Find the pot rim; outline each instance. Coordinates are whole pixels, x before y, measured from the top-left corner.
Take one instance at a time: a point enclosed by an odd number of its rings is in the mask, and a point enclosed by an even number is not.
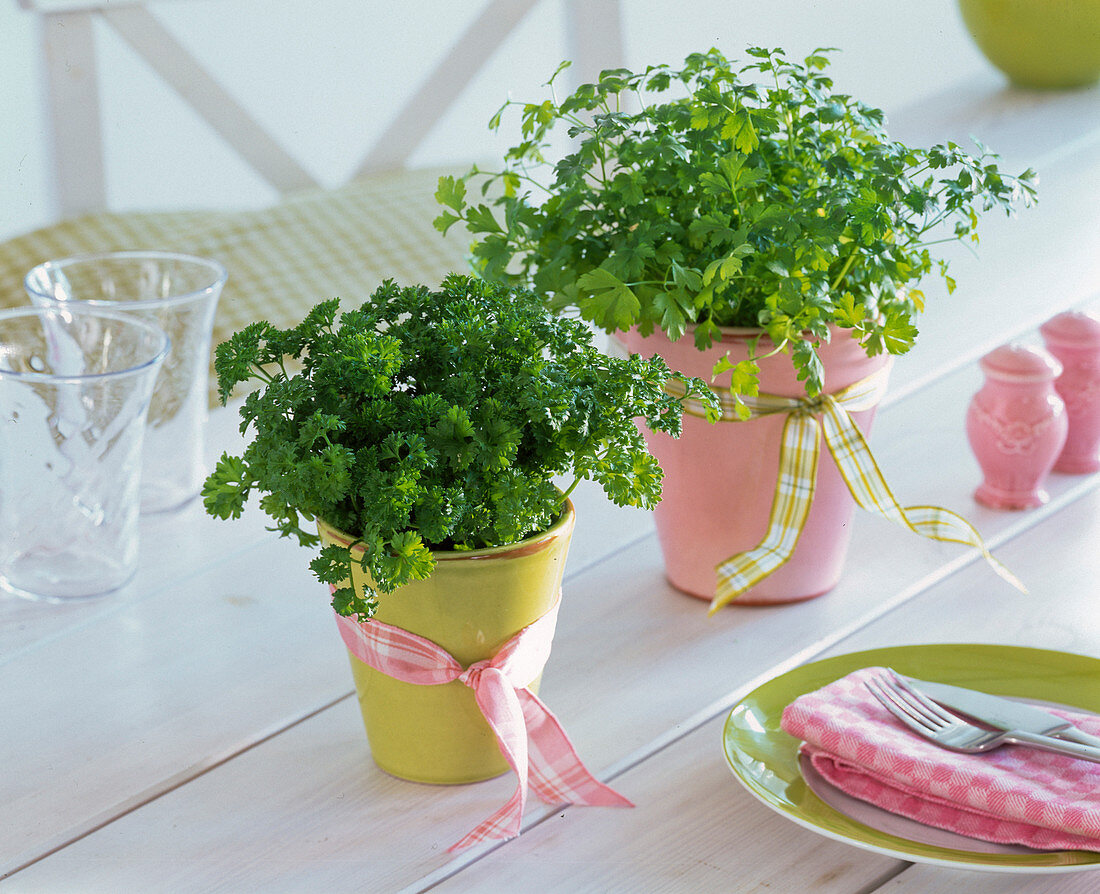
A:
[[[559,517],[550,527],[532,534],[522,540],[503,545],[472,550],[432,550],[431,554],[436,562],[471,560],[495,558],[510,554],[514,557],[530,554],[537,551],[546,543],[561,536],[570,534],[575,523],[576,511],[571,499],[566,498],[563,509]],[[321,518],[317,518],[316,522],[319,527],[324,527],[332,539],[339,541],[343,546],[355,549],[351,546],[355,539]]]
[[[764,327],[724,326],[717,326],[720,336],[714,343],[729,340],[745,340],[769,335]],[[670,343],[675,344],[689,337],[699,324],[691,323],[686,326],[684,335],[674,341],[659,327],[655,327],[653,332],[648,335],[641,335],[638,331],[636,326],[628,330],[616,330],[608,334],[610,338],[620,339],[624,335],[633,334],[642,339],[648,339],[657,336],[662,337]],[[854,330],[847,327],[842,327],[834,323],[829,323],[830,337],[847,334],[855,339]],[[803,341],[821,342],[823,337],[803,332]]]

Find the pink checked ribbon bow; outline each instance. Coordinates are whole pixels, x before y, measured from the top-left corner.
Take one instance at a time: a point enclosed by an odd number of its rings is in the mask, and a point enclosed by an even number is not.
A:
[[[629,801],[591,775],[584,766],[554,714],[526,687],[539,675],[548,657],[556,623],[559,600],[550,611],[516,634],[491,658],[463,668],[450,654],[430,640],[376,620],[360,623],[348,617],[335,615],[344,644],[356,658],[383,674],[412,684],[437,685],[459,680],[474,690],[476,701],[495,735],[502,753],[518,777],[517,787],[507,803],[448,849],[454,853],[486,840],[511,838],[519,835],[529,785],[546,804],[568,803],[595,806],[634,806]]]

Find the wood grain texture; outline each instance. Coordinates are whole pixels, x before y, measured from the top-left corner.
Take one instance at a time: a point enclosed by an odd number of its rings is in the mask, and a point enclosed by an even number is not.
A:
[[[1032,592],[1018,595],[963,547],[923,540],[881,519],[857,513],[846,574],[833,593],[801,604],[766,608],[732,607],[707,620],[704,604],[668,587],[649,514],[612,508],[593,486],[576,491],[578,518],[555,645],[541,693],[569,732],[586,763],[637,802],[636,810],[556,809],[532,802],[521,839],[451,861],[444,848],[506,800],[514,782],[507,776],[477,785],[443,788],[401,783],[371,763],[342,648],[303,551],[274,537],[255,506],[236,524],[207,520],[197,504],[169,519],[146,522],[140,576],[121,594],[94,605],[57,609],[0,599],[0,874],[2,891],[416,891],[434,885],[446,891],[630,891],[935,892],[948,890],[1084,892],[1092,876],[1012,877],[916,867],[824,839],[761,807],[732,780],[721,755],[719,730],[730,705],[761,681],[818,655],[910,642],[1010,642],[1100,655],[1100,621],[1094,583],[1100,570],[1100,478],[1053,476],[1050,505],[1028,513],[1000,513],[977,506],[971,496],[979,476],[962,428],[966,404],[980,383],[976,356],[1065,308],[1097,300],[1100,275],[1100,159],[1095,150],[1100,93],[1027,95],[974,83],[898,115],[903,138],[923,142],[973,129],[1020,167],[1035,155],[1044,162],[1042,204],[1014,221],[990,219],[978,263],[960,255],[956,296],[930,294],[918,349],[898,363],[870,443],[901,503],[940,503],[969,517]],[[218,410],[211,419],[210,457],[239,444],[234,414]]]
[[[286,862],[324,877],[335,890],[367,874],[386,890],[416,884],[417,878],[445,869],[444,847],[506,799],[512,783],[506,777],[476,786],[432,790],[391,780],[371,765],[353,702],[346,700],[292,728],[295,719],[346,692],[345,669],[325,619],[287,589],[287,577],[304,573],[287,545],[270,541],[245,558],[223,562],[215,581],[251,575],[251,591],[277,593],[255,624],[272,642],[261,685],[253,654],[220,655],[211,668],[211,643],[234,641],[232,611],[203,587],[183,607],[168,593],[120,615],[119,624],[153,624],[151,615],[168,609],[182,679],[151,672],[156,656],[143,654],[120,627],[93,625],[85,648],[134,653],[93,681],[95,696],[81,719],[89,737],[103,739],[102,754],[84,767],[80,777],[97,786],[83,802],[85,826],[133,806],[109,800],[110,793],[158,794],[174,760],[198,778],[14,876],[29,890],[50,890],[96,853],[112,867],[108,877],[128,888],[141,867],[158,869],[141,883],[154,886],[165,866],[128,861],[127,854],[156,852],[149,839],[198,838],[204,871],[262,889],[274,884],[265,867],[273,805],[296,803],[301,839],[280,840],[279,853]],[[640,778],[666,779],[664,747],[687,733],[698,740],[697,765],[719,761],[716,739],[691,731],[721,715],[745,687],[841,641],[846,652],[863,627],[870,643],[881,644],[884,629],[897,629],[904,640],[936,641],[935,627],[912,620],[890,628],[910,600],[917,620],[928,614],[921,592],[952,570],[966,569],[968,592],[985,594],[978,618],[989,623],[991,605],[1033,605],[959,548],[922,541],[892,525],[861,515],[856,520],[849,571],[833,594],[798,605],[765,609],[734,607],[707,621],[704,603],[673,591],[663,582],[654,537],[645,537],[570,577],[542,692],[592,769],[612,774],[640,764]],[[886,446],[879,458],[899,493],[935,500],[966,496],[975,483],[965,461],[961,426],[935,412],[964,392],[971,374],[964,370],[882,412],[879,422]],[[45,765],[26,765],[28,752],[58,763],[72,748],[53,742],[72,726],[73,695],[61,682],[36,686],[58,720],[48,734],[29,734],[5,757],[29,779],[41,779]],[[150,730],[130,747],[112,752],[108,743],[124,734],[109,723],[122,682],[147,673],[148,700],[130,708],[129,725]],[[224,851],[212,850],[202,831],[215,796],[222,810],[257,835]],[[317,848],[316,841],[347,843],[345,806],[369,828],[392,828],[386,816],[401,816],[400,831],[363,837],[353,854]],[[16,663],[26,688],[73,645],[68,636]],[[991,513],[981,521],[987,536],[1011,532],[1014,525],[1041,520],[1042,514]],[[280,723],[288,729],[200,777],[203,754],[241,751]],[[1034,550],[1019,557],[1006,548],[998,553],[1021,577],[1045,577]],[[1056,502],[1095,490],[1093,480],[1064,477],[1054,484]],[[914,462],[912,443],[925,455],[954,456],[954,463]],[[1090,505],[1086,496],[1050,518],[1054,531],[1073,509]],[[416,811],[404,809],[409,790],[430,794]],[[71,819],[46,844],[85,828]],[[627,790],[640,803],[653,806],[664,796]],[[613,811],[582,811],[601,815],[612,830],[624,820]],[[909,438],[910,419],[938,419]],[[692,784],[690,774],[670,770],[674,787]],[[262,706],[248,704],[248,686],[266,694]],[[531,805],[529,824],[549,815],[546,807]],[[34,809],[29,791],[14,802],[21,811]],[[29,704],[17,702],[7,716],[27,716]],[[52,807],[33,826],[57,823]],[[150,757],[148,745],[170,746],[162,756]],[[699,822],[707,824],[711,807],[699,803]],[[211,700],[205,714],[185,699]],[[225,686],[250,667],[241,688]],[[932,614],[943,622],[957,612],[937,609]],[[777,817],[771,835],[782,835],[786,823]],[[333,762],[325,739],[341,757]]]
[[[966,879],[966,891],[1081,892],[1097,890],[1094,874],[1027,879],[1011,876],[924,867],[905,871],[881,888],[867,884],[901,866],[900,862],[833,842],[793,824],[760,805],[730,777],[721,754],[722,716],[616,779],[616,783],[639,807],[625,815],[573,808],[550,818],[433,890],[471,892],[521,889],[525,879],[538,879],[540,890],[613,891],[717,890],[739,892],[767,890],[769,882],[782,878],[783,891],[944,891]],[[1100,574],[1100,550],[1081,555],[1081,543],[1100,542],[1100,494],[1094,490],[1056,516],[1036,526],[1004,546],[1004,560],[1037,584],[1030,595],[989,587],[979,566],[972,566],[917,597],[827,651],[827,655],[916,642],[989,642],[1052,648],[1100,657],[1100,617],[1093,588],[1079,584]]]
[[[0,590],[0,671],[22,651],[33,647],[38,641],[64,636],[71,630],[93,624],[102,614],[118,612],[120,607],[142,599],[165,586],[202,572],[206,565],[216,563],[233,553],[274,537],[265,527],[262,515],[254,504],[249,506],[241,522],[232,525],[207,517],[198,499],[175,512],[142,517],[140,522],[141,556],[147,559],[155,552],[156,562],[141,561],[134,580],[121,590],[106,598],[69,605],[45,605],[20,599]],[[222,451],[238,452],[244,443],[238,431],[237,403],[229,409],[213,413],[206,426],[204,456],[206,468],[211,468]]]
[[[912,866],[880,887],[873,889],[873,894],[958,894],[961,890],[969,894],[1059,894],[1094,894],[1099,886],[1094,872],[1046,876],[1032,876],[1020,875],[1009,877],[1003,875],[943,869],[931,866]]]
[[[774,889],[774,880],[782,879],[783,891],[831,894],[861,889],[898,865],[892,858],[864,854],[793,825],[754,800],[731,776],[720,751],[722,718],[716,718],[661,753],[658,773],[648,762],[620,776],[615,785],[638,805],[634,810],[614,811],[572,808],[551,816],[521,837],[431,890],[441,892],[558,891],[581,892],[637,891],[654,892],[720,891],[734,893]]]
[[[11,600],[12,649],[0,666],[0,715],[5,718],[0,738],[0,828],[11,828],[0,839],[0,875],[116,817],[351,692],[351,676],[327,604],[327,594],[307,570],[309,552],[264,531],[260,514],[231,525],[202,517],[198,507],[176,518],[175,528],[191,532],[175,561],[157,561],[172,551],[164,544],[143,553],[141,573],[125,591],[75,613]],[[631,523],[650,519],[628,512],[602,544],[613,551],[636,535]],[[254,528],[249,542],[224,549],[218,534]],[[579,506],[604,500],[600,491],[586,488],[575,495]],[[359,760],[367,756],[360,724],[356,741]],[[595,518],[615,509],[593,507]]]

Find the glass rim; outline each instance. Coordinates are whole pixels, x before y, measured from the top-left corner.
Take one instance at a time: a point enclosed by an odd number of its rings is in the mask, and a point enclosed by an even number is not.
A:
[[[73,303],[96,307],[156,308],[191,302],[215,293],[223,288],[228,278],[228,271],[222,263],[213,259],[184,253],[156,250],[128,250],[83,254],[40,262],[24,276],[24,288],[34,298],[53,304]],[[169,260],[207,269],[211,274],[213,280],[207,285],[162,298],[141,298],[137,299],[117,298],[61,298],[41,290],[34,280],[41,272],[63,271],[67,268],[107,261],[132,261],[136,260]]]
[[[75,383],[85,383],[140,374],[161,364],[169,352],[171,345],[171,339],[160,327],[129,314],[89,307],[51,306],[47,307],[23,307],[0,311],[0,328],[6,320],[35,317],[80,316],[111,320],[152,335],[159,341],[159,345],[150,358],[138,364],[114,371],[78,374],[61,374],[31,371],[19,371],[0,368],[0,379],[48,384]],[[0,344],[4,340],[0,334]]]

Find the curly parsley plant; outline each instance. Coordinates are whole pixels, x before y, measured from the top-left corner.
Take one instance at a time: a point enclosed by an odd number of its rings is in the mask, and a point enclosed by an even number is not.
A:
[[[916,285],[927,272],[938,272],[953,291],[947,262],[932,255],[937,243],[975,241],[979,213],[1035,198],[1034,174],[1004,175],[983,146],[972,156],[953,143],[920,150],[888,139],[883,113],[835,90],[825,73],[829,51],[819,50],[798,64],[776,49],[749,48],[747,64],[735,64],[716,50],[690,55],[680,69],[657,65],[639,73],[614,69],[560,101],[554,95],[540,103],[506,103],[489,125],[499,129],[504,112],[519,106],[521,141],[507,152],[502,169],[441,178],[436,198],[444,208],[435,224],[443,233],[460,220],[475,237],[474,266],[488,279],[528,285],[609,332],[636,327],[645,336],[658,327],[676,341],[692,324],[698,348],[711,346],[721,326],[758,327],[770,338],[772,352],[789,351],[810,396],[822,389],[822,370],[814,345],[829,336],[829,324],[855,332],[868,354],[907,352],[918,334],[913,321],[925,298]],[[716,372],[733,369],[733,393],[754,393],[757,365],[748,360],[740,365],[720,364]],[[566,128],[575,148],[554,162],[549,156],[554,128]],[[477,184],[497,198],[480,201],[468,197],[467,186]]]
[[[432,573],[434,550],[462,550],[512,544],[557,521],[570,491],[582,478],[597,481],[615,504],[652,508],[660,498],[662,472],[633,421],[639,417],[651,429],[679,436],[683,417],[680,401],[661,390],[668,378],[680,378],[690,393],[716,412],[717,400],[702,381],[672,374],[661,360],[611,358],[597,351],[583,322],[554,317],[534,293],[452,275],[438,291],[385,283],[363,306],[340,314],[338,298],[319,303],[296,327],[282,331],[265,322],[253,323],[216,348],[215,367],[223,403],[236,384],[257,379],[262,385],[241,406],[242,430],[255,433],[242,456],[223,455],[202,489],[206,511],[219,518],[239,517],[252,491],[280,533],[312,547],[319,539],[300,524],[318,518],[358,538],[363,567],[375,586],[360,597],[346,586],[334,592],[336,611],[365,620],[375,612],[377,594]],[[310,565],[320,581],[336,585],[350,576],[351,551],[328,545]],[[555,475],[574,480],[564,492],[555,486]]]

